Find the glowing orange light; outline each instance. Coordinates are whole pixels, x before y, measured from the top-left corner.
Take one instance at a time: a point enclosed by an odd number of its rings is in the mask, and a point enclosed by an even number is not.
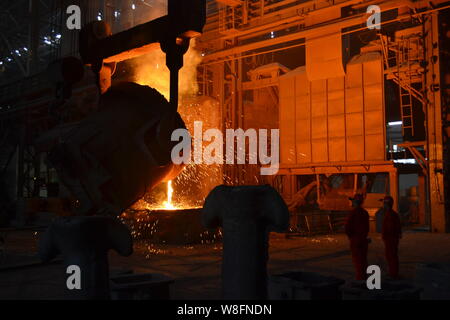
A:
[[[164,209],[169,210],[174,210],[177,209],[173,206],[172,201],[173,190],[172,185],[172,181],[169,181],[167,185],[167,201],[164,202]]]

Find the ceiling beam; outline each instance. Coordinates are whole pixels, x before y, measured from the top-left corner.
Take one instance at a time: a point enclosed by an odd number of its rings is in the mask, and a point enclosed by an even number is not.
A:
[[[12,54],[12,56],[14,60],[20,69],[23,75],[23,76],[27,76],[27,73],[22,63],[18,57],[16,55]],[[0,35],[6,47],[8,48],[9,52],[13,52],[14,51],[9,42],[7,38],[2,34]]]

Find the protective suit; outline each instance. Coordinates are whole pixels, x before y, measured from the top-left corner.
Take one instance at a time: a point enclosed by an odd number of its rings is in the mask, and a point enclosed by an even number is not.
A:
[[[249,299],[254,300],[267,298],[267,272],[268,250],[268,237],[269,231],[283,232],[289,228],[289,214],[287,206],[277,191],[270,186],[245,186],[231,187],[222,185],[215,188],[207,197],[204,205],[202,218],[204,226],[208,228],[223,227],[222,293],[223,299]]]
[[[383,220],[382,231],[382,236],[385,246],[385,256],[388,264],[389,274],[392,278],[398,278],[399,270],[399,264],[398,251],[399,241],[402,235],[401,228],[401,224],[399,216],[392,208],[393,203],[393,199],[386,197],[384,203],[385,201],[385,215]]]
[[[121,223],[118,219],[106,216],[75,216],[56,219],[49,227],[40,240],[39,247],[39,255],[43,262],[48,262],[61,253],[64,261],[65,268],[72,265],[79,266],[81,273],[81,290],[70,290],[69,298],[87,300],[110,299],[109,284],[108,250],[113,249],[123,256],[128,256],[132,254],[133,250],[132,239],[131,234],[127,227]]]
[[[385,212],[384,208],[380,208],[375,214],[376,230],[377,233],[381,233],[382,231],[382,227],[385,214]]]
[[[361,207],[363,200],[362,195],[355,195],[355,198],[350,198],[353,202],[354,209],[350,213],[345,226],[345,231],[350,241],[350,246],[355,273],[356,280],[365,280],[367,276],[366,272],[368,265],[367,257],[368,249],[369,216],[368,212]]]

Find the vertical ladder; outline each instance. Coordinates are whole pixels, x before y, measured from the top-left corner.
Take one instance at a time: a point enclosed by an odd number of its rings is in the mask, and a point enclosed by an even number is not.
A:
[[[232,34],[238,32],[238,29],[246,22],[243,20],[246,20],[244,7],[243,2],[237,2],[231,1],[231,5],[220,3],[219,10],[219,32],[226,34]]]
[[[394,42],[390,42],[387,36],[380,35],[381,45],[385,67],[394,82],[398,85],[399,91],[399,101],[402,124],[402,136],[409,135],[413,136],[415,131],[413,119],[413,104],[414,98],[423,105],[425,105],[423,94],[423,69],[420,65],[423,58],[423,52],[421,49],[421,39],[417,37],[400,38]],[[421,88],[415,88],[412,84],[416,83]],[[393,56],[390,52],[394,52]]]
[[[411,66],[414,61],[411,53],[410,43],[410,39],[404,39],[401,43],[398,48],[397,55],[397,68],[399,84],[399,92],[400,106],[402,125],[402,134],[404,137],[407,133],[414,137],[413,105],[413,98],[411,92],[412,91],[407,88],[411,87],[412,81],[412,70]],[[402,68],[407,67],[402,77]]]

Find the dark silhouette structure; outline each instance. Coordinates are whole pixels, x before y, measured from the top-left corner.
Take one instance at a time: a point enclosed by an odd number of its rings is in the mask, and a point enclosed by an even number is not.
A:
[[[400,219],[398,213],[392,209],[394,202],[393,198],[389,196],[386,196],[383,201],[384,210],[385,214],[383,219],[382,230],[382,237],[384,242],[385,248],[385,255],[388,265],[389,274],[391,278],[398,278],[399,272],[399,264],[398,251],[399,241],[402,236],[401,225]]]
[[[203,224],[209,228],[223,227],[222,295],[224,299],[267,299],[267,294],[268,235],[270,231],[284,232],[289,226],[289,214],[287,206],[276,190],[269,185],[261,186],[243,186],[233,187],[221,185],[215,188],[206,199],[203,211]]]
[[[59,218],[54,221],[46,231],[41,239],[39,246],[39,255],[44,262],[50,261],[60,253],[63,258],[65,267],[75,265],[79,267],[81,271],[81,290],[71,290],[69,296],[74,299],[92,300],[97,299],[110,299],[109,284],[108,250],[113,249],[123,256],[128,256],[132,254],[133,250],[132,239],[131,234],[127,227],[121,223],[118,219],[107,216],[77,216],[75,217],[69,217]]]
[[[365,199],[362,194],[355,194],[354,198],[349,198],[352,202],[353,209],[350,213],[345,226],[345,231],[350,241],[350,247],[352,255],[352,259],[355,270],[356,280],[365,280],[367,275],[366,272],[368,264],[367,259],[368,246],[369,218],[368,212],[361,207]]]
[[[178,112],[171,110],[170,105],[164,97],[154,89],[131,82],[124,82],[113,86],[100,97],[98,110],[79,122],[65,129],[60,128],[40,140],[43,145],[50,146],[48,161],[57,172],[59,181],[67,188],[72,198],[78,200],[78,205],[70,209],[74,216],[89,215],[106,213],[117,217],[159,183],[174,178],[183,168],[171,162],[171,151],[176,142],[171,142],[171,135],[174,130],[186,127]]]

